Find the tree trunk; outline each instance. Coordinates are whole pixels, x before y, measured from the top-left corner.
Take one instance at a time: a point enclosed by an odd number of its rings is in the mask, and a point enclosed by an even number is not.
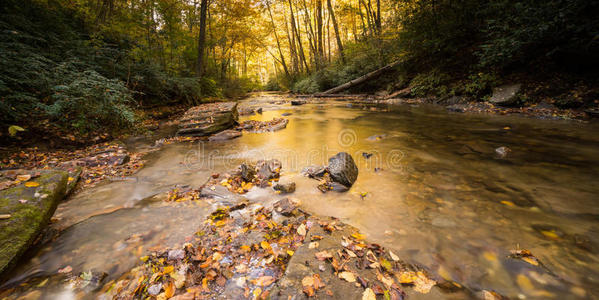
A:
[[[198,41],[198,54],[197,59],[196,72],[199,77],[203,76],[204,72],[204,54],[206,35],[206,18],[208,7],[208,0],[201,0],[200,7],[200,19]]]
[[[290,78],[290,74],[286,64],[284,56],[282,52],[280,43],[278,35],[276,31],[276,27],[274,21],[274,20],[270,6],[270,4],[268,0],[266,0],[266,2],[273,29],[274,34],[276,39],[278,50],[280,57],[281,61],[280,61],[283,68],[287,77]]]
[[[340,56],[343,63],[345,63],[345,57],[343,51],[342,41],[341,40],[337,22],[335,16],[333,8],[331,2],[331,0],[327,0],[327,4],[330,16],[333,23],[333,25],[336,37],[337,44]]]
[[[322,62],[322,59],[324,55],[323,34],[323,23],[322,6],[322,2],[321,0],[317,0],[316,3],[316,18],[317,28],[316,33],[317,35],[316,39],[317,45],[317,65],[320,66]]]
[[[350,88],[358,85],[378,76],[400,64],[400,60],[395,62],[387,65],[381,68],[371,72],[358,78],[328,90],[320,94],[322,95],[339,93],[340,92],[346,90]]]
[[[306,73],[310,73],[309,67],[305,57],[305,55],[303,47],[300,33],[297,25],[296,22],[293,10],[293,8],[291,0],[288,0],[290,9],[291,21],[292,30],[296,37],[298,45],[299,55],[301,60],[305,67]]]

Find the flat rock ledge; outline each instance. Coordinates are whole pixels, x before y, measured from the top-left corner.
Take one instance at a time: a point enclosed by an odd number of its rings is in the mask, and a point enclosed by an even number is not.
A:
[[[208,136],[236,126],[238,118],[237,102],[220,102],[218,103],[210,103],[190,108],[183,116],[180,120],[177,135],[182,136],[200,137],[204,136]]]
[[[16,263],[21,256],[35,241],[50,220],[58,204],[65,197],[70,177],[67,171],[47,170],[35,171],[40,174],[11,188],[0,191],[0,226],[0,275],[4,276]]]

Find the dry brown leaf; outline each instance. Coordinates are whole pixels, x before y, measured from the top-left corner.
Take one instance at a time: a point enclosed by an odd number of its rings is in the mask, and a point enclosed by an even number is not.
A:
[[[364,291],[362,296],[362,300],[376,300],[376,296],[374,292],[370,288],[366,288]]]
[[[338,276],[343,279],[349,282],[355,282],[356,280],[355,275],[351,272],[346,271],[344,272],[340,272]]]
[[[326,250],[319,252],[315,253],[316,258],[319,260],[323,261],[329,258],[330,258],[334,257],[327,251]]]
[[[254,284],[263,287],[268,286],[274,282],[275,280],[275,278],[271,276],[263,276],[251,281]]]

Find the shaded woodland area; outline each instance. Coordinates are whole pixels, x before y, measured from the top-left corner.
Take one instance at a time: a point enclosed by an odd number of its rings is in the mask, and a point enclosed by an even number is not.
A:
[[[9,142],[29,134],[69,134],[87,138],[135,129],[144,116],[138,112],[142,108],[170,105],[192,105],[224,98],[237,97],[254,90],[277,90],[301,93],[317,93],[334,87],[391,63],[397,63],[391,72],[353,88],[354,92],[394,91],[409,87],[412,96],[445,98],[459,96],[474,100],[484,100],[495,86],[507,82],[520,82],[526,84],[521,103],[545,100],[564,108],[595,107],[598,95],[596,75],[599,64],[599,26],[597,2],[581,0],[522,1],[440,0],[244,0],[240,1],[180,0],[5,0],[0,6],[0,113],[1,139]]]

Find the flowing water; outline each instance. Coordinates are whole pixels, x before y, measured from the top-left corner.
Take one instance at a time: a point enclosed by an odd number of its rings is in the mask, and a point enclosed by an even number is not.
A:
[[[66,229],[54,240],[47,243],[14,271],[8,283],[14,284],[32,277],[44,278],[69,265],[75,274],[90,270],[109,273],[108,278],[113,279],[137,264],[138,258],[153,249],[181,246],[193,234],[208,213],[227,199],[209,202],[167,203],[153,196],[167,191],[176,185],[201,186],[212,173],[222,173],[235,168],[240,162],[276,158],[283,163],[281,181],[295,181],[298,189],[292,196],[309,212],[336,217],[360,229],[369,239],[391,249],[404,260],[422,265],[438,277],[457,282],[475,294],[484,289],[519,298],[599,298],[599,183],[599,124],[531,119],[520,117],[448,113],[442,107],[419,105],[367,106],[346,101],[329,99],[300,106],[290,106],[283,95],[261,94],[244,101],[242,107],[263,107],[264,113],[241,119],[269,120],[287,113],[290,121],[286,129],[272,133],[247,133],[232,141],[171,144],[150,155],[148,164],[130,180],[108,183],[79,193],[60,206],[55,215],[59,220],[52,227]],[[359,167],[359,177],[349,192],[323,194],[316,187],[318,182],[299,175],[304,166],[326,164],[328,158],[340,151],[351,153]],[[42,288],[44,298],[79,298],[61,283],[52,281]],[[541,262],[538,266],[507,256],[516,249],[528,249]],[[273,201],[272,193],[256,188],[245,195],[253,201]],[[512,149],[505,158],[500,158],[495,149],[503,146]],[[372,154],[368,160],[362,153]]]

